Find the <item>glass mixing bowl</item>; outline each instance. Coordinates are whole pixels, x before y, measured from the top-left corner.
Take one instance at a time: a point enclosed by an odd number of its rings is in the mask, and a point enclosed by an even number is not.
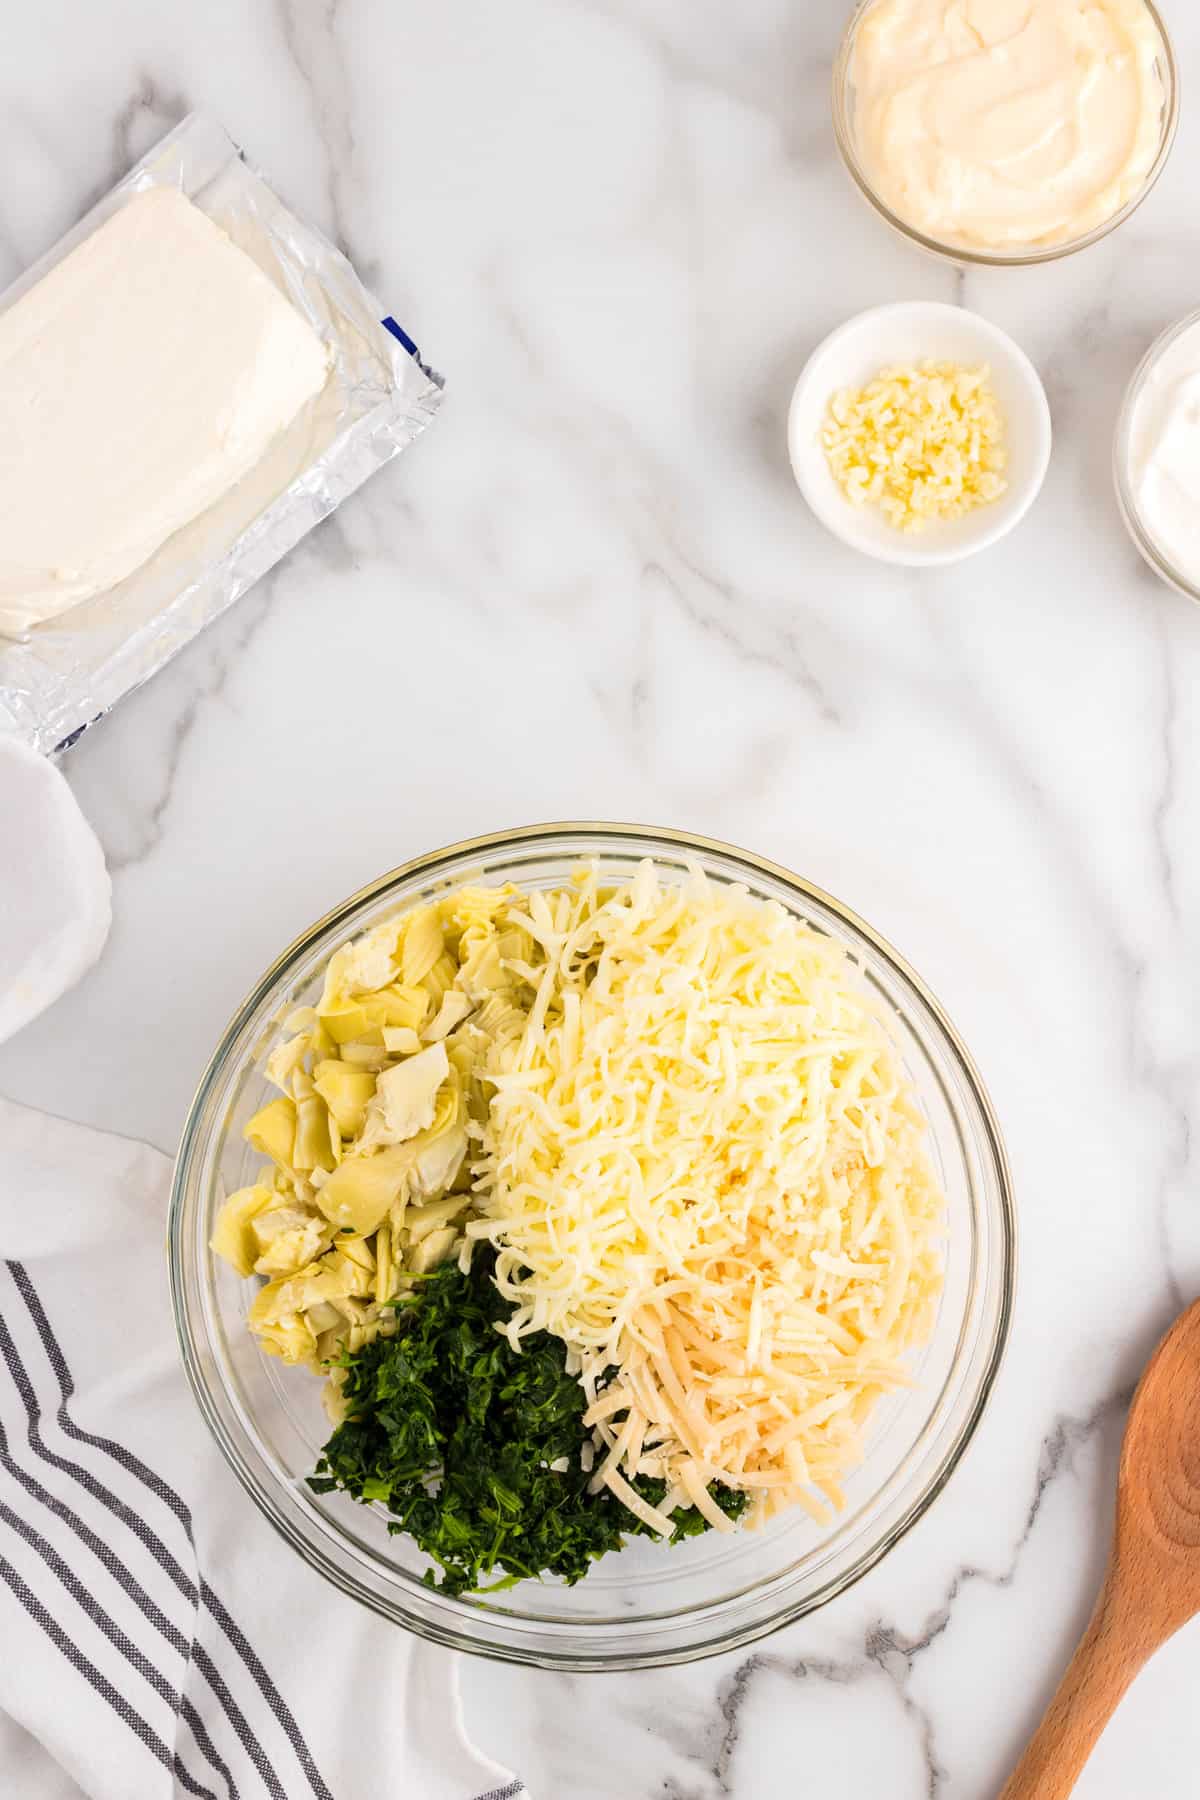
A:
[[[519,1663],[574,1670],[624,1669],[682,1662],[746,1643],[822,1605],[872,1568],[926,1511],[943,1489],[980,1420],[1008,1336],[1014,1283],[1015,1221],[1004,1151],[991,1107],[969,1056],[934,998],[890,946],[837,901],[786,871],[743,851],[680,833],[617,825],[548,825],[479,839],[414,860],[346,900],[283,953],[238,1010],[203,1077],[184,1130],[171,1199],[169,1247],[173,1299],[184,1360],[198,1402],[225,1455],[257,1506],[302,1556],[336,1585],[385,1616],[439,1643]],[[843,944],[879,1000],[929,1121],[932,1150],[948,1199],[946,1277],[933,1337],[914,1360],[914,1386],[882,1403],[873,1420],[865,1463],[846,1480],[847,1507],[831,1527],[820,1528],[797,1508],[760,1532],[706,1535],[670,1548],[641,1539],[600,1561],[578,1586],[528,1581],[491,1596],[450,1599],[420,1581],[427,1562],[408,1537],[388,1534],[386,1513],[338,1494],[316,1495],[305,1484],[328,1432],[315,1377],[262,1354],[245,1321],[255,1288],[212,1255],[207,1242],[223,1195],[248,1181],[260,1159],[242,1140],[242,1126],[271,1093],[260,1066],[290,1008],[313,999],[333,950],[384,917],[466,881],[544,886],[563,882],[579,859],[595,859],[610,880],[624,881],[647,855],[672,879],[696,863],[717,883],[742,883]]]
[[[855,112],[855,92],[852,74],[857,36],[865,17],[878,0],[857,0],[833,67],[833,119],[836,142],[844,165],[857,188],[884,221],[912,243],[933,254],[962,266],[1028,266],[1056,260],[1097,243],[1129,217],[1140,205],[1160,176],[1173,146],[1179,117],[1179,77],[1174,51],[1163,20],[1151,0],[1144,0],[1158,41],[1156,67],[1162,94],[1158,150],[1143,182],[1123,206],[1086,234],[1059,242],[990,249],[929,237],[896,213],[881,199],[859,154]]]

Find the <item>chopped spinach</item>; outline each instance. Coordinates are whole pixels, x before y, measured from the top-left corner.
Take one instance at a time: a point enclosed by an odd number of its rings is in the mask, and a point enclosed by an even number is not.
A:
[[[586,1402],[580,1383],[565,1372],[562,1342],[546,1333],[533,1334],[516,1354],[495,1327],[509,1312],[492,1279],[494,1255],[480,1248],[467,1275],[451,1264],[433,1273],[406,1304],[397,1335],[376,1340],[345,1360],[348,1415],[327,1443],[310,1485],[319,1493],[341,1488],[360,1500],[383,1502],[395,1518],[389,1530],[409,1533],[443,1571],[440,1581],[431,1569],[425,1582],[455,1596],[473,1590],[499,1570],[498,1588],[545,1573],[576,1583],[594,1559],[619,1546],[627,1535],[649,1532],[606,1488],[591,1495],[579,1455],[590,1434],[581,1423]],[[708,1529],[702,1513],[692,1508],[675,1511],[673,1542]],[[731,1519],[743,1513],[746,1495],[714,1483],[713,1499]],[[633,1485],[651,1505],[662,1501],[666,1483],[637,1477]],[[549,1466],[565,1458],[565,1472]]]

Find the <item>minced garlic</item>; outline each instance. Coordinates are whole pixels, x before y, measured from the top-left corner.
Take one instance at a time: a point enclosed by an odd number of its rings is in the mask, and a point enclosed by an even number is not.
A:
[[[932,521],[953,519],[997,498],[1007,487],[1002,473],[1007,461],[1002,420],[986,366],[968,368],[954,363],[926,361],[917,366],[889,366],[863,388],[839,390],[832,398],[821,438],[832,475],[853,505],[877,502],[889,523],[907,533],[921,530]]]

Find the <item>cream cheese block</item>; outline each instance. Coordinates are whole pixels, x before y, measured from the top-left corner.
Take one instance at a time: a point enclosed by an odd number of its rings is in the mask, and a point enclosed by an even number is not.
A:
[[[19,633],[111,588],[147,560],[171,534],[201,514],[253,468],[272,441],[325,384],[329,357],[317,334],[245,252],[178,190],[158,186],[138,193],[0,316],[0,633]]]

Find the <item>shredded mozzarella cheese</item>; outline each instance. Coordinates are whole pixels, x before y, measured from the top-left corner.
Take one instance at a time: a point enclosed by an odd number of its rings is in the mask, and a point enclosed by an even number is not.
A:
[[[525,1334],[549,1329],[577,1356],[597,1446],[593,1485],[606,1484],[640,1517],[666,1532],[672,1504],[695,1504],[719,1530],[731,1525],[706,1491],[714,1480],[751,1492],[759,1520],[798,1500],[818,1517],[843,1502],[839,1479],[861,1456],[863,1430],[880,1397],[910,1382],[904,1353],[928,1336],[941,1284],[942,1197],[924,1151],[925,1125],[897,1055],[846,952],[783,910],[693,873],[682,887],[662,885],[648,862],[626,888],[604,891],[586,870],[572,889],[532,895],[519,922],[546,954],[522,1033],[495,1045],[485,1074],[492,1093],[475,1172],[481,1215],[466,1230],[496,1244],[498,1286],[514,1306],[505,1331],[516,1348]],[[629,1484],[639,1474],[667,1480],[668,1501],[648,1509]]]

